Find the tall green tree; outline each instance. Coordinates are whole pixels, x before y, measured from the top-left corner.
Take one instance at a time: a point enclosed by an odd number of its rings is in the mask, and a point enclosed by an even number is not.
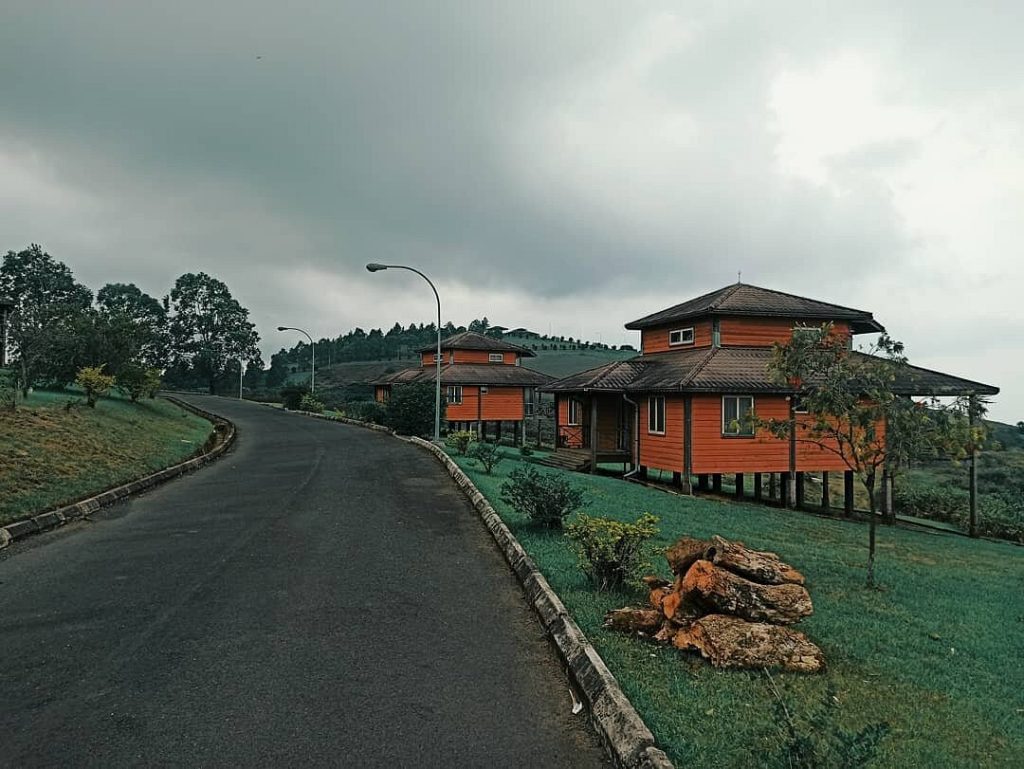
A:
[[[215,392],[217,380],[238,360],[254,360],[259,353],[257,345],[259,338],[254,325],[248,319],[249,311],[233,298],[226,284],[204,273],[187,273],[178,278],[168,298],[170,317],[171,360],[178,370],[188,369],[208,386],[210,394]]]
[[[806,414],[794,414],[789,420],[767,420],[758,422],[778,437],[809,443],[838,456],[864,486],[870,505],[868,556],[866,580],[869,586],[875,586],[876,531],[879,483],[883,476],[892,475],[915,459],[942,456],[961,458],[982,436],[970,417],[980,418],[983,409],[965,395],[943,403],[935,398],[916,402],[904,394],[912,388],[913,378],[902,344],[884,335],[866,352],[849,351],[845,337],[835,332],[831,324],[824,324],[818,333],[796,333],[788,344],[775,344],[769,369],[778,383],[795,388]]]
[[[63,263],[56,260],[36,244],[18,252],[8,251],[0,267],[0,293],[10,296],[14,301],[15,307],[9,322],[9,339],[23,394],[27,395],[28,388],[40,380],[48,380],[63,385],[73,380],[75,373],[74,366],[68,371],[68,357],[61,352],[80,348],[81,335],[88,326],[88,316],[91,310],[92,292],[74,280],[71,270]]]
[[[104,343],[103,356],[107,371],[117,376],[125,367],[162,368],[168,363],[169,337],[167,310],[159,300],[145,293],[133,284],[113,283],[106,285],[97,292],[96,302],[98,313],[97,324]]]

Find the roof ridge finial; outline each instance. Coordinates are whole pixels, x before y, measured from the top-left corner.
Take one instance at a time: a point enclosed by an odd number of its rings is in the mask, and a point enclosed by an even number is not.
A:
[[[742,272],[740,269],[737,273],[737,284],[741,284],[742,282]]]

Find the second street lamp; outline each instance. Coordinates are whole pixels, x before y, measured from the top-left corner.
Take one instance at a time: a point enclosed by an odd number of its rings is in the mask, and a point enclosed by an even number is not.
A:
[[[437,342],[435,358],[436,368],[435,374],[436,384],[435,417],[434,424],[434,441],[438,442],[440,438],[440,417],[442,408],[441,401],[441,305],[439,295],[432,281],[423,273],[412,267],[394,264],[369,263],[365,266],[368,271],[373,272],[389,269],[401,269],[413,272],[423,278],[430,286],[434,293],[437,304]]]
[[[277,326],[277,330],[282,331],[293,330],[303,334],[309,339],[312,351],[310,390],[311,394],[315,392],[315,344],[309,333],[302,329],[294,327]]]

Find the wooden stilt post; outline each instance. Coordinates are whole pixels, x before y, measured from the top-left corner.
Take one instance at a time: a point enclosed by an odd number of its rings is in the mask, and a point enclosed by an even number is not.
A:
[[[778,497],[778,478],[776,472],[769,473],[769,500],[775,501]]]
[[[737,473],[735,476],[735,487],[734,494],[737,499],[742,499],[744,496],[744,473]]]
[[[698,491],[709,491],[709,478],[708,474],[698,474]]]
[[[784,472],[780,474],[780,501],[783,506],[789,508],[791,504],[795,490],[794,486],[791,481],[790,472]]]
[[[821,507],[827,512],[831,506],[829,480],[829,471],[822,471],[822,488]]]
[[[638,465],[638,476],[645,481],[648,477],[648,468],[643,465]]]
[[[805,499],[805,473],[801,471],[795,474],[796,476],[795,507],[798,509],[803,509]]]
[[[499,420],[495,422],[496,428],[496,434],[495,441],[500,443],[502,436],[503,421]]]
[[[682,488],[682,473],[677,471],[673,471],[672,485],[678,488]]]
[[[844,472],[844,513],[847,517],[852,516],[855,508],[854,487],[854,474],[852,470],[848,470]]]
[[[590,473],[594,475],[597,471],[598,459],[598,441],[597,418],[597,398],[593,395],[590,396],[590,450],[591,458]]]
[[[762,501],[763,496],[762,479],[762,473],[754,473],[754,500],[758,502]]]
[[[722,491],[722,476],[720,473],[712,474],[712,489],[714,493],[720,494]]]

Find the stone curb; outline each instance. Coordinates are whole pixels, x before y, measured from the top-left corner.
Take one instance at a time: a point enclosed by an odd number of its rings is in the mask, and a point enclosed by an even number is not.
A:
[[[489,530],[554,644],[571,678],[581,693],[593,724],[618,769],[675,769],[666,754],[656,746],[653,735],[640,717],[595,649],[572,618],[564,605],[513,534],[465,472],[438,446],[421,438],[396,436],[401,440],[421,447],[434,454],[469,500]],[[306,416],[358,426],[395,435],[394,431],[381,426],[352,419],[300,411],[292,411]]]
[[[564,605],[518,541],[487,500],[461,468],[439,446],[419,438],[414,437],[401,439],[430,451],[445,467],[457,485],[467,496],[491,533],[556,647],[573,680],[582,694],[592,722],[619,769],[673,769],[673,765],[664,752],[656,747],[653,736],[638,714],[597,652],[571,617]]]
[[[0,549],[4,549],[15,541],[30,535],[61,526],[70,521],[87,516],[103,507],[156,486],[201,467],[217,458],[227,451],[236,439],[235,425],[223,417],[211,413],[171,396],[163,395],[166,400],[213,423],[220,440],[207,452],[172,466],[93,496],[59,508],[16,521],[0,528]]]

